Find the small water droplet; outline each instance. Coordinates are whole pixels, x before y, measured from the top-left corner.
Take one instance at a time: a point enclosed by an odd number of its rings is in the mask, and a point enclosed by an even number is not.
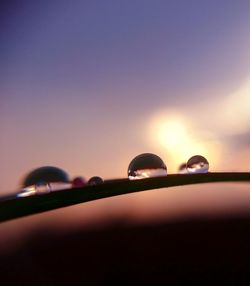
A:
[[[167,168],[162,159],[156,155],[151,153],[144,153],[135,157],[130,163],[128,169],[128,177],[130,180],[147,178],[151,177],[166,176],[167,174]]]
[[[207,173],[209,168],[209,164],[206,158],[202,156],[198,155],[195,155],[188,160],[187,165],[187,169],[189,173]]]
[[[186,165],[186,163],[182,163],[179,167],[178,169],[178,173],[181,174],[187,174],[188,173]]]
[[[97,176],[95,176],[91,177],[88,181],[88,185],[98,185],[103,183],[104,181],[101,177]]]
[[[72,180],[72,187],[76,188],[85,186],[86,185],[86,181],[85,178],[84,178],[80,176],[76,177]]]

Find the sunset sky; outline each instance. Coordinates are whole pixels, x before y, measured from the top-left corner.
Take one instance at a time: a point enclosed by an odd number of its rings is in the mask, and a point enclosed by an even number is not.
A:
[[[97,175],[107,178],[117,178],[126,177],[128,164],[136,155],[146,152],[156,153],[165,161],[169,173],[176,172],[179,165],[195,154],[205,155],[210,163],[210,170],[238,171],[250,171],[250,0],[201,0],[177,0],[75,1],[58,0],[28,1],[4,1],[0,9],[0,74],[0,158],[1,162],[0,185],[0,194],[17,190],[23,175],[35,168],[45,165],[57,166],[66,170],[71,176],[81,175],[87,178]]]

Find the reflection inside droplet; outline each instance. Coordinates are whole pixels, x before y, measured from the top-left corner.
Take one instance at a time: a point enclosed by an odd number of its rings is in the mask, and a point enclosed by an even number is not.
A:
[[[202,156],[198,155],[195,155],[188,160],[187,165],[187,169],[189,173],[207,173],[209,168],[209,164],[206,158]]]
[[[16,196],[20,198],[22,197],[26,197],[36,195],[43,195],[51,192],[58,191],[71,188],[71,184],[69,183],[55,182],[51,183],[41,182],[35,185],[29,186],[26,187],[21,189],[17,194]]]
[[[167,174],[167,168],[162,159],[156,155],[151,153],[144,153],[137,156],[133,159],[129,165],[128,170],[128,177],[130,180],[147,178],[151,177],[166,176]]]
[[[44,181],[43,181],[36,183],[35,188],[35,190],[36,194],[41,195],[48,193],[51,191],[51,187],[50,184]]]
[[[88,181],[88,185],[98,185],[103,183],[104,182],[102,178],[98,176],[95,176],[91,177]]]

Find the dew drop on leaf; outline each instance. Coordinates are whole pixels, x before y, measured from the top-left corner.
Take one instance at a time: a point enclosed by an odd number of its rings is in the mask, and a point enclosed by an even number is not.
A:
[[[25,197],[35,195],[40,195],[49,193],[49,192],[68,188],[70,187],[68,174],[63,170],[59,168],[50,166],[46,166],[42,167],[39,167],[27,174],[22,183],[22,189],[18,192],[17,197]]]
[[[98,185],[103,183],[104,181],[101,177],[97,176],[95,176],[91,177],[88,181],[88,185]]]
[[[22,185],[25,187],[35,185],[38,183],[42,182],[53,183],[51,182],[64,183],[69,183],[69,177],[67,173],[63,170],[59,168],[50,166],[45,166],[36,169],[30,172],[25,178]]]
[[[162,159],[158,156],[154,154],[150,153],[144,153],[135,157],[130,163],[128,169],[128,177],[130,180],[139,179],[149,178],[151,177],[166,176],[167,174],[167,168],[165,164]]]
[[[75,177],[72,181],[72,187],[78,188],[76,187],[82,187],[86,185],[86,181],[83,177],[79,176],[77,177]]]
[[[200,155],[195,155],[189,159],[187,163],[187,167],[188,173],[207,173],[209,168],[209,163],[206,158]]]

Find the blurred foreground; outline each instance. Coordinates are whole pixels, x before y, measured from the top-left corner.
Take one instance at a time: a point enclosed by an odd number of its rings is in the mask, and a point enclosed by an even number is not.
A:
[[[249,285],[250,279],[249,273],[250,261],[250,212],[247,216],[209,219],[189,219],[183,222],[163,222],[159,224],[129,225],[114,225],[98,230],[79,230],[71,232],[66,231],[59,233],[45,227],[40,229],[37,233],[32,234],[23,246],[0,256],[1,267],[0,272],[1,281],[7,285],[60,285],[81,285],[144,285],[148,283],[152,285],[183,285],[183,283],[215,284],[222,283],[228,285]]]
[[[95,201],[10,221],[0,224],[0,281],[7,285],[58,285],[62,284],[111,285],[143,284],[147,282],[156,284],[169,283],[174,286],[189,282],[204,283],[224,283],[228,285],[249,285],[250,253],[250,200],[249,183],[213,183],[211,184],[183,186],[174,188],[154,190]]]

